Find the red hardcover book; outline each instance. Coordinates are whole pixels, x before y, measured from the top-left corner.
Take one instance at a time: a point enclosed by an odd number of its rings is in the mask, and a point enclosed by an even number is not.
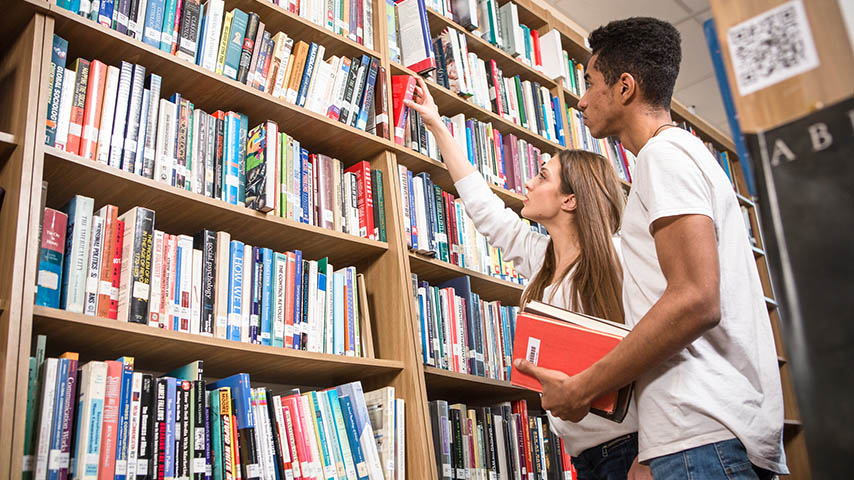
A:
[[[502,136],[497,128],[492,128],[493,138],[491,139],[493,143],[497,168],[502,188],[507,188],[507,174],[505,166],[504,158],[502,155]],[[508,152],[504,152],[504,156],[508,154]]]
[[[99,215],[104,219],[104,229],[103,233],[104,243],[101,254],[102,256],[100,279],[98,290],[98,301],[97,316],[103,318],[109,318],[112,286],[113,284],[113,265],[112,261],[115,253],[116,225],[118,213],[117,207],[110,205],[106,205],[99,211]]]
[[[521,184],[518,145],[518,139],[514,134],[509,134],[503,137],[504,147],[504,162],[505,170],[508,174],[506,188],[517,193],[521,194]]]
[[[530,29],[532,44],[534,53],[535,67],[536,70],[542,71],[543,66],[542,65],[541,49],[540,46],[539,34],[536,30]]]
[[[106,361],[107,367],[107,373],[105,394],[102,419],[103,419],[100,445],[100,457],[98,472],[98,480],[113,480],[115,473],[116,450],[118,430],[119,405],[121,390],[121,381],[123,366],[121,361]]]
[[[176,54],[178,47],[178,43],[180,39],[179,33],[182,15],[183,7],[183,0],[176,0],[176,6],[175,15],[173,27],[171,49],[171,54],[174,55]],[[168,11],[166,14],[168,15]]]
[[[404,100],[411,100],[416,83],[415,78],[408,75],[392,75],[392,105],[394,128],[394,140],[396,144],[404,145],[404,139],[408,108],[403,104]]]
[[[121,268],[124,233],[124,222],[118,219],[115,224],[115,246],[113,253],[111,284],[109,309],[108,314],[108,318],[113,319],[117,319],[118,315],[118,302],[121,273]]]
[[[498,66],[494,59],[490,59],[489,70],[492,80],[492,91],[489,95],[495,97],[496,114],[503,117],[507,107],[503,103],[503,97],[501,93],[501,87],[503,80],[499,72]]]
[[[559,452],[561,460],[562,472],[562,478],[566,480],[577,480],[577,473],[574,468],[571,461],[571,457],[567,454],[563,439],[558,438],[559,444]]]
[[[301,480],[304,478],[301,472],[301,467],[300,458],[298,454],[298,450],[293,423],[286,398],[280,398],[278,407],[282,409],[283,427],[286,433],[286,434],[283,438],[287,440],[287,446],[289,449],[291,461],[291,467],[294,479],[295,480]]]
[[[282,398],[283,412],[286,416],[286,422],[289,421],[293,430],[293,437],[297,452],[297,454],[300,464],[300,469],[303,474],[303,478],[310,478],[306,473],[311,471],[310,467],[312,460],[311,451],[307,444],[304,434],[302,421],[300,399],[299,395],[291,395],[286,397]]]
[[[447,225],[446,231],[448,237],[449,255],[452,263],[456,265],[459,264],[459,248],[457,238],[458,234],[457,227],[455,206],[453,197],[450,193],[442,191],[445,206]]]
[[[96,160],[102,106],[106,81],[107,66],[103,63],[97,60],[93,60],[90,65],[88,82],[86,94],[82,130],[81,144],[79,154],[87,160]]]
[[[75,63],[75,87],[72,102],[66,151],[79,156],[82,137],[82,132],[86,98],[90,65],[89,61],[84,59],[78,58]]]
[[[531,444],[528,414],[528,409],[526,400],[523,399],[512,402],[512,413],[519,415],[520,421],[518,426],[522,437],[522,442],[520,445],[520,456],[524,456],[524,459],[520,459],[520,463],[524,462],[523,471],[527,472],[529,477],[533,475],[533,461],[531,453]]]
[[[366,161],[362,161],[344,170],[350,172],[357,174],[357,187],[359,218],[360,236],[376,240],[378,236],[374,225],[373,206],[373,198],[370,171],[370,164]]]
[[[531,302],[517,318],[516,333],[513,353],[514,359],[525,359],[540,367],[562,371],[569,375],[576,375],[592,365],[613,349],[630,332],[625,326],[597,318],[576,313],[538,302]],[[591,412],[617,422],[622,421],[627,410],[632,387],[629,385],[619,390],[604,395],[592,401]],[[542,392],[542,386],[536,379],[517,370],[514,365],[511,375],[511,380],[514,385]]]

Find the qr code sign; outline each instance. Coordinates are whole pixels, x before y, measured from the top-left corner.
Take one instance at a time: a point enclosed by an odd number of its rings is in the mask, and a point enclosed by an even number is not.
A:
[[[730,28],[727,35],[729,49],[738,90],[741,95],[747,95],[817,67],[819,62],[815,46],[805,11],[800,0],[786,3]]]

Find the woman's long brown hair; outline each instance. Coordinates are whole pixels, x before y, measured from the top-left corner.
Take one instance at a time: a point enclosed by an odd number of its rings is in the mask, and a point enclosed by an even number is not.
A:
[[[624,313],[622,301],[622,268],[611,237],[619,230],[624,203],[624,198],[614,170],[607,159],[595,153],[579,150],[565,150],[559,156],[561,166],[560,179],[560,191],[565,195],[576,194],[576,219],[580,249],[580,254],[561,274],[557,283],[561,283],[572,268],[571,285],[566,304],[570,309],[624,324]],[[533,300],[541,300],[545,290],[555,277],[556,261],[553,241],[550,239],[542,267],[532,280],[523,294],[521,301],[522,306]]]

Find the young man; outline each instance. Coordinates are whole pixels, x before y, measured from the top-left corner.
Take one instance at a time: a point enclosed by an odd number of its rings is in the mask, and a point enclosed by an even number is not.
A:
[[[633,18],[613,22],[592,32],[588,40],[593,53],[584,76],[590,86],[579,104],[593,137],[616,136],[638,159],[622,225],[624,283],[623,298],[627,322],[634,330],[609,354],[581,374],[571,377],[521,361],[516,367],[539,378],[544,387],[542,405],[554,415],[576,422],[587,414],[593,398],[635,381],[639,422],[639,461],[649,465],[656,480],[695,478],[771,478],[772,472],[788,473],[782,448],[783,406],[776,352],[761,286],[736,197],[726,175],[700,140],[672,124],[669,108],[681,58],[680,35],[671,24],[651,18]]]

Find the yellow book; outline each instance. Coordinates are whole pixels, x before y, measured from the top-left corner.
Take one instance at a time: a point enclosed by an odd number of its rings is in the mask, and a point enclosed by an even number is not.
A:
[[[217,56],[216,69],[216,74],[223,74],[223,69],[225,62],[226,53],[228,45],[229,35],[234,12],[233,10],[226,14],[221,35],[219,48]]]
[[[275,97],[284,99],[286,96],[289,80],[293,67],[295,55],[292,53],[288,55],[286,67],[283,75],[281,75],[281,80],[277,79],[277,84],[276,88],[279,93]]]
[[[306,42],[300,41],[296,46],[293,61],[289,61],[291,71],[288,78],[288,87],[286,93],[285,100],[291,103],[296,103],[299,89],[302,78],[309,46]]]

